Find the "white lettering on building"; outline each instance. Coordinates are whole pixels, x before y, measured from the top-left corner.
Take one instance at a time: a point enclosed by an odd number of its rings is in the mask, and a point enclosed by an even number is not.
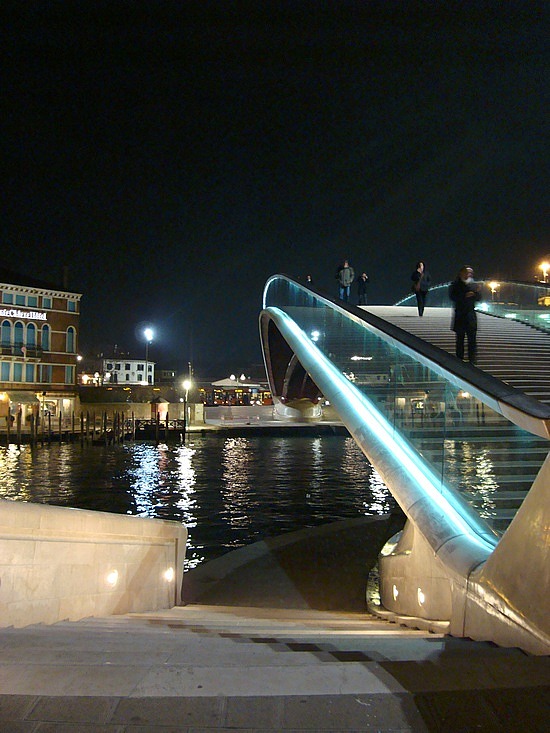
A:
[[[29,312],[16,309],[0,309],[0,317],[17,318],[27,319],[32,320],[38,320],[47,321],[47,313],[45,312],[29,311]]]

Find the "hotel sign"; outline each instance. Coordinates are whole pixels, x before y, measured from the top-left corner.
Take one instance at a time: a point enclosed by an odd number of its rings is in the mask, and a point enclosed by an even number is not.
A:
[[[22,311],[18,309],[10,308],[4,308],[0,310],[0,317],[17,318],[32,320],[36,320],[47,321],[47,312],[29,311]]]

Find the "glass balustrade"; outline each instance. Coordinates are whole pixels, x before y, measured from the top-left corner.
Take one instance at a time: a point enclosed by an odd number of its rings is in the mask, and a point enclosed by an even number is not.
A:
[[[548,452],[549,443],[517,427],[467,391],[453,375],[431,367],[429,360],[407,353],[407,347],[393,336],[388,336],[375,326],[377,319],[347,310],[336,302],[312,292],[283,276],[275,276],[265,285],[264,308],[272,306],[283,309],[357,389],[368,397],[399,432],[409,440],[440,477],[441,483],[458,491],[498,533],[505,530],[532,484]]]
[[[550,331],[550,285],[543,283],[531,284],[506,281],[477,280],[474,284],[481,290],[482,298],[475,308],[482,311],[493,315],[521,321],[541,330]],[[452,307],[452,303],[448,296],[449,282],[430,288],[428,307]],[[400,306],[416,306],[415,294],[405,297],[396,304]]]

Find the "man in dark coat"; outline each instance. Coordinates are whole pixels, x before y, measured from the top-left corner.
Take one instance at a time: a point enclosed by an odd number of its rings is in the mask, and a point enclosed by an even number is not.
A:
[[[357,280],[358,305],[367,305],[367,286],[369,279],[368,275],[366,273],[362,273]]]
[[[477,348],[477,318],[474,305],[482,298],[479,290],[473,286],[473,268],[464,265],[459,272],[456,278],[449,287],[449,296],[454,305],[454,314],[452,328],[456,335],[456,356],[464,361],[465,341],[466,336],[468,341],[468,359],[470,363],[475,364]]]

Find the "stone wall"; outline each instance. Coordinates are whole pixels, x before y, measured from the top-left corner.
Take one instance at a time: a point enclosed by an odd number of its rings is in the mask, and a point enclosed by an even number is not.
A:
[[[149,611],[172,607],[180,603],[187,530],[177,522],[4,500],[0,500],[0,626],[23,626],[36,623],[54,623],[61,620],[76,620],[86,617]]]

